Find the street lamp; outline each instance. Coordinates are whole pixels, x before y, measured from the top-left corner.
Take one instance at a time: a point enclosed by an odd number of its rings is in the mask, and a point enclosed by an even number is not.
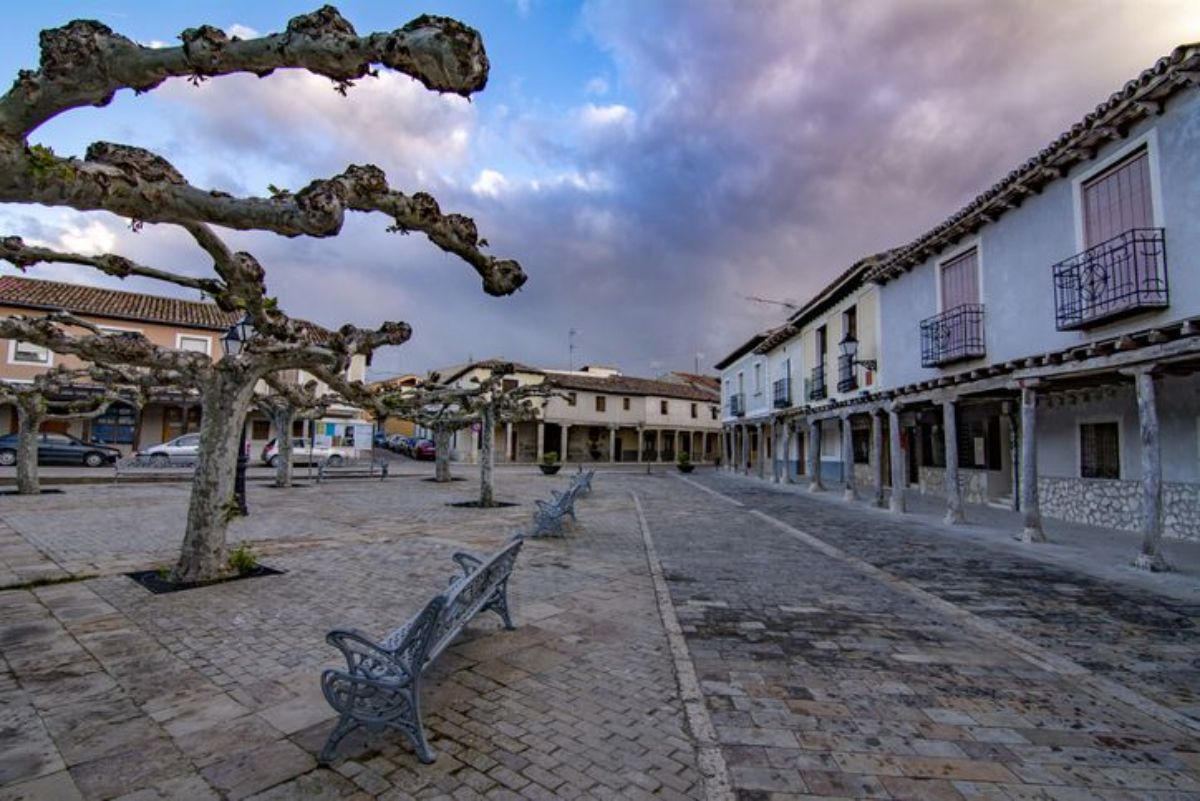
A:
[[[237,357],[244,349],[247,342],[254,336],[255,332],[250,316],[248,314],[230,327],[220,341],[223,352],[226,357]],[[245,418],[242,418],[235,478],[235,498],[242,516],[248,516],[245,484],[247,461],[247,455]]]
[[[873,372],[877,371],[877,364],[876,360],[858,360],[857,356],[859,344],[858,340],[851,333],[847,332],[843,339],[840,341],[838,347],[843,357],[845,357],[850,365],[860,365],[868,370]]]

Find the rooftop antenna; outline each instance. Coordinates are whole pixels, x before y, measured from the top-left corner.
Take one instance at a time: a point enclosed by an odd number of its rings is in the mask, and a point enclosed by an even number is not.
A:
[[[575,338],[579,332],[574,328],[569,328],[568,339],[569,360],[568,369],[573,371],[573,357],[576,347],[575,342]]]
[[[761,304],[769,304],[782,306],[792,311],[796,311],[800,309],[800,305],[792,300],[777,300],[754,296],[738,294],[742,299]]]
[[[699,366],[700,360],[706,357],[705,353],[697,351],[694,355],[694,374],[700,375],[700,370]]]

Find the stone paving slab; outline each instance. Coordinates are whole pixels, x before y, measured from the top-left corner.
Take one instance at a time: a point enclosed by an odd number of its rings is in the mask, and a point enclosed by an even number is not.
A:
[[[0,731],[0,798],[617,798],[693,798],[699,793],[694,747],[688,734],[632,504],[625,491],[601,485],[580,503],[579,528],[564,540],[528,541],[509,589],[517,631],[504,632],[495,618],[479,617],[430,670],[424,692],[426,722],[438,762],[422,767],[398,736],[353,734],[343,742],[333,769],[316,767],[315,757],[332,725],[333,714],[319,691],[318,674],[341,658],[322,638],[329,627],[357,627],[380,635],[404,621],[457,570],[449,557],[458,550],[492,551],[531,514],[532,500],[566,481],[514,476],[501,493],[523,503],[508,510],[474,511],[444,505],[472,494],[472,487],[392,482],[385,490],[345,481],[318,493],[265,490],[247,526],[278,575],[155,597],[121,575],[0,593],[0,642],[4,659],[0,685],[5,724]],[[22,512],[5,511],[57,557],[109,571],[128,562],[105,551],[159,557],[148,528],[178,512],[180,499],[170,492],[139,493],[146,488],[116,488],[147,499],[138,530],[125,511],[97,514],[100,486],[39,516],[35,502]],[[101,518],[90,534],[73,540],[70,530],[85,515]]]
[[[707,502],[700,490],[676,481],[675,491],[646,486],[642,501],[736,790],[741,798],[863,797],[880,798],[1200,798],[1196,737],[1028,659],[914,597],[765,523],[748,508]],[[754,508],[765,508],[850,550],[858,540],[900,536],[896,531],[880,532],[852,508],[826,527],[827,505],[745,481],[710,475],[701,480]],[[955,549],[914,528],[901,541],[929,561],[954,558]],[[1159,633],[1153,626],[1129,629],[1155,657],[1178,665],[1187,659],[1152,651]],[[1010,601],[1041,594],[1040,584],[1007,585]],[[1051,593],[1045,607],[1067,615],[1074,596]],[[865,545],[856,552],[885,561],[902,548],[876,550]],[[946,570],[943,591],[954,593],[954,570]],[[1070,584],[1087,578],[1066,573],[1057,583]],[[920,586],[937,593],[933,578]]]

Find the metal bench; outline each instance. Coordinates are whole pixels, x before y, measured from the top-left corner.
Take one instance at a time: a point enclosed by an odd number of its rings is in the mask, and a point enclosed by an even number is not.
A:
[[[581,492],[582,485],[573,481],[566,491],[561,493],[552,490],[551,501],[536,500],[533,518],[533,536],[538,537],[554,535],[564,536],[564,521],[568,516],[572,522],[577,522],[574,510],[574,503],[576,498]]]
[[[174,461],[167,459],[161,459],[149,458],[143,455],[135,455],[118,459],[113,463],[114,473],[114,483],[118,483],[121,479],[136,476],[149,476],[157,480],[190,480],[194,474],[196,466],[195,460],[181,461]]]
[[[324,765],[332,761],[341,738],[360,725],[372,731],[390,728],[399,731],[411,741],[420,760],[427,765],[436,759],[428,744],[423,729],[420,700],[420,676],[480,610],[495,611],[509,631],[514,628],[508,610],[507,584],[524,539],[517,533],[501,550],[486,558],[459,551],[452,557],[464,573],[451,579],[448,589],[432,598],[421,611],[378,643],[357,630],[332,630],[325,639],[340,650],[347,660],[347,670],[326,669],[321,676],[322,692],[340,716],[319,757]]]
[[[594,469],[585,471],[581,468],[572,478],[572,485],[579,485],[579,494],[591,494],[591,483],[595,473]]]
[[[337,476],[342,477],[368,477],[373,478],[377,475],[381,481],[387,478],[389,470],[390,460],[378,458],[348,459],[339,456],[323,458],[318,463],[317,483],[321,483],[323,480]]]

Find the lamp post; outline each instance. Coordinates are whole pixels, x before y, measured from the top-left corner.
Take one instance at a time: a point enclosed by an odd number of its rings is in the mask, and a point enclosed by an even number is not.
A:
[[[877,372],[877,364],[876,360],[858,360],[857,357],[859,343],[856,337],[848,331],[838,345],[841,354],[846,357],[850,365],[860,365],[873,372]]]
[[[220,341],[224,355],[228,358],[235,358],[243,351],[247,341],[255,334],[251,318],[247,315],[230,327]],[[245,485],[247,463],[245,419],[242,417],[235,477],[235,500],[242,516],[248,516]]]

